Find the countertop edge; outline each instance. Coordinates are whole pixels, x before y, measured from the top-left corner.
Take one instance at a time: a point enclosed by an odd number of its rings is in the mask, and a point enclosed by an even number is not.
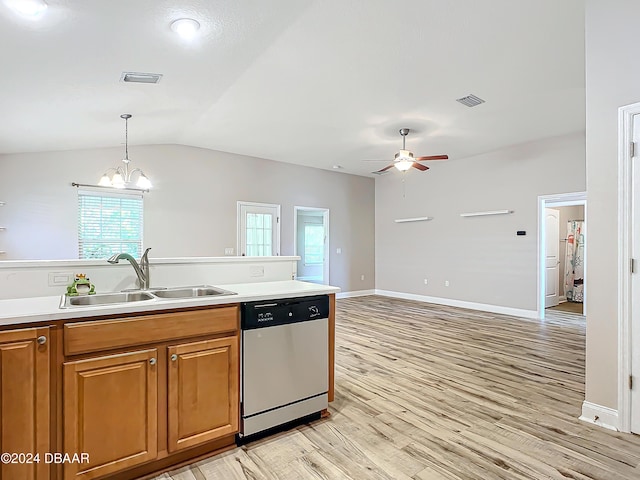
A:
[[[340,291],[338,287],[314,284],[295,280],[241,284],[219,284],[222,288],[238,293],[234,295],[211,297],[202,297],[194,299],[164,299],[152,300],[115,305],[93,306],[63,309],[59,308],[61,296],[39,297],[4,300],[0,300],[0,328],[9,328],[29,324],[124,314],[143,314],[166,310],[234,304],[245,302],[329,294],[334,294]]]

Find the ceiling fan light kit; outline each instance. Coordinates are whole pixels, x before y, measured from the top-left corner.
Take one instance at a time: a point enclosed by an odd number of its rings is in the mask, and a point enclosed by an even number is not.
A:
[[[373,172],[375,174],[382,174],[394,167],[401,172],[405,172],[413,167],[421,171],[425,171],[430,168],[418,162],[430,160],[444,160],[449,159],[447,155],[426,156],[415,158],[414,153],[406,149],[406,136],[410,133],[410,128],[403,128],[398,131],[402,137],[403,141],[402,149],[399,150],[395,155],[393,163],[380,170]]]

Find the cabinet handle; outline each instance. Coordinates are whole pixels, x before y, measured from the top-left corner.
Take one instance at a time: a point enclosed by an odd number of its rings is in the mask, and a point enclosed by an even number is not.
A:
[[[151,358],[149,361],[150,365],[156,365],[157,361],[156,358]]]
[[[45,336],[39,336],[37,339],[37,343],[40,345],[44,345],[47,341],[47,337]]]
[[[171,357],[171,361],[175,361],[173,362],[177,361],[178,357],[177,354],[172,354]]]

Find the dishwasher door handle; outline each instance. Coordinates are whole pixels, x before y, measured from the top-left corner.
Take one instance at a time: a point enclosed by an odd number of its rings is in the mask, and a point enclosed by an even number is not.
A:
[[[266,304],[254,305],[254,308],[261,308],[274,307],[279,305],[276,303],[268,303],[270,304]]]

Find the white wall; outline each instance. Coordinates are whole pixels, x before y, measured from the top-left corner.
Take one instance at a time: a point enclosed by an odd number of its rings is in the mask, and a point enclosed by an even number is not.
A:
[[[204,149],[175,145],[153,146],[131,146],[129,150],[132,165],[142,168],[155,184],[153,190],[145,196],[145,221],[144,244],[152,248],[150,258],[194,256],[210,257],[223,255],[225,247],[236,247],[236,217],[238,200],[280,204],[282,208],[281,231],[281,255],[293,255],[294,205],[330,208],[331,252],[331,283],[348,291],[374,288],[374,179]],[[7,231],[0,233],[0,250],[7,250],[2,259],[77,259],[77,193],[71,182],[95,184],[106,168],[117,165],[122,155],[122,148],[101,149],[4,155],[0,155],[0,201],[5,201],[0,218]],[[342,249],[342,255],[335,254],[338,247]],[[364,273],[365,281],[359,279]]]
[[[587,213],[588,234],[587,303],[588,307],[586,361],[586,400],[595,404],[617,409],[618,369],[618,354],[617,303],[618,281],[617,270],[618,260],[617,145],[618,122],[617,117],[619,107],[640,101],[640,64],[637,60],[638,19],[640,15],[640,3],[636,0],[586,0],[586,7],[587,171],[588,208]]]
[[[585,190],[585,165],[584,134],[578,133],[520,145],[473,157],[432,163],[428,172],[409,171],[405,176],[404,188],[401,174],[395,171],[376,180],[376,288],[384,290],[533,311],[537,310],[537,196]],[[511,209],[510,215],[462,218],[459,213]],[[432,221],[411,223],[395,223],[393,219],[432,216]],[[526,230],[526,236],[516,236],[516,230]]]

